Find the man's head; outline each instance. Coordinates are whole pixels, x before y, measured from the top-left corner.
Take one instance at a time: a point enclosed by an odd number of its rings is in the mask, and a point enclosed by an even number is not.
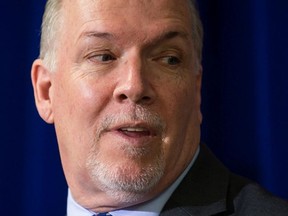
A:
[[[35,61],[32,68],[32,78],[37,108],[42,118],[47,122],[55,125],[63,167],[68,184],[76,201],[85,207],[99,211],[118,208],[142,202],[154,197],[167,188],[181,173],[190,162],[199,144],[201,117],[200,106],[201,68],[200,63],[201,59],[202,35],[200,22],[194,6],[188,0],[160,0],[156,1],[138,0],[76,0],[49,1],[43,24],[40,59]]]

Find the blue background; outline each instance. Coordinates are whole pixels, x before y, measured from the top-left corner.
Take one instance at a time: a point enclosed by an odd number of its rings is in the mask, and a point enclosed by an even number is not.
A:
[[[255,180],[270,191],[283,198],[288,199],[288,112],[288,15],[287,11],[288,1],[282,0],[243,0],[239,1],[223,0],[200,0],[199,7],[204,25],[205,35],[203,64],[204,70],[202,107],[204,118],[202,138],[221,160],[232,170],[237,173]],[[38,115],[34,104],[33,93],[30,78],[30,68],[33,61],[38,56],[41,19],[45,4],[45,0],[10,0],[0,2],[0,45],[1,79],[0,90],[1,98],[0,113],[1,117],[0,186],[0,215],[45,216],[58,216],[65,215],[67,187],[62,170],[53,126],[43,122]]]

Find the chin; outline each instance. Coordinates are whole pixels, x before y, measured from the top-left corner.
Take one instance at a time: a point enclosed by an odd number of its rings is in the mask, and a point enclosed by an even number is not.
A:
[[[149,163],[143,164],[141,162],[131,159],[131,161],[127,160],[121,163],[116,161],[113,163],[102,162],[100,157],[99,159],[96,155],[88,158],[86,165],[91,179],[99,189],[105,192],[109,196],[114,199],[118,202],[125,203],[134,203],[139,201],[157,185],[164,174],[165,164],[164,158],[162,153],[150,160]]]

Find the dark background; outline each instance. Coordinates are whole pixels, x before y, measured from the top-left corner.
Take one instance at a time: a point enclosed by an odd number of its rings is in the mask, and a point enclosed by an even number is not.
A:
[[[205,31],[204,56],[203,63],[204,71],[202,108],[204,116],[203,131],[202,138],[225,164],[235,172],[258,181],[261,185],[282,198],[288,199],[288,112],[288,1],[282,0],[243,0],[239,1],[223,0],[198,0]],[[30,68],[33,61],[38,56],[41,19],[46,0],[10,0],[0,2],[0,46],[1,78],[0,91],[1,96],[0,113],[1,126],[0,177],[0,209],[1,215],[44,216],[65,216],[67,188],[62,170],[53,126],[45,124],[38,115],[34,104],[33,93],[30,78]]]

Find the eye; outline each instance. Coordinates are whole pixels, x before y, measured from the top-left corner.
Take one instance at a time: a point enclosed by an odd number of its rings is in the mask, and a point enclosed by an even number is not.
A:
[[[181,63],[181,60],[178,58],[174,56],[167,56],[163,57],[159,60],[162,60],[160,61],[164,63],[172,66],[177,65]]]
[[[113,55],[109,54],[93,54],[95,55],[91,55],[89,58],[89,60],[96,62],[103,62],[107,63],[111,61],[116,60],[116,59]]]

